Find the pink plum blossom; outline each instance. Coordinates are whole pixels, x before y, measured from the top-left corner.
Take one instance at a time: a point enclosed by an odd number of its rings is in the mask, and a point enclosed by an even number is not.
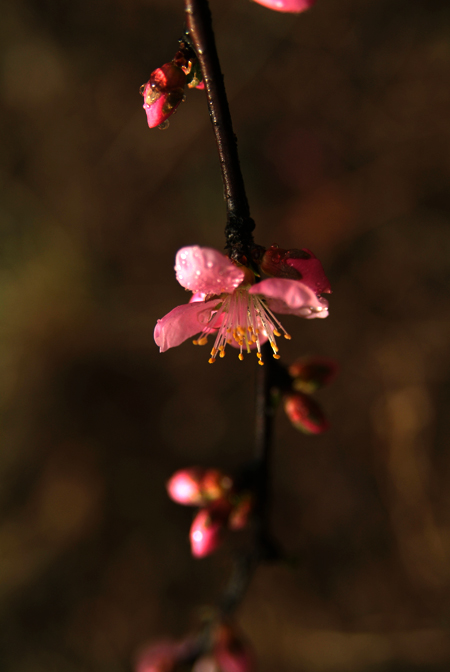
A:
[[[193,342],[197,345],[206,345],[209,335],[214,334],[215,338],[209,362],[214,363],[217,356],[224,357],[227,343],[239,349],[239,359],[243,360],[243,351],[249,352],[256,348],[259,363],[263,364],[261,350],[261,345],[268,340],[272,348],[274,358],[279,359],[276,338],[283,336],[287,339],[291,338],[273,312],[290,314],[306,318],[325,318],[328,314],[328,302],[319,295],[318,284],[322,289],[328,283],[322,269],[315,264],[314,274],[301,280],[288,278],[269,278],[256,283],[254,275],[248,268],[233,263],[228,257],[213,249],[191,246],[180,249],[176,256],[175,270],[178,282],[193,294],[191,301],[174,309],[157,322],[154,332],[155,341],[162,352],[179,345],[187,339],[200,334]]]
[[[264,6],[274,10],[282,12],[299,13],[305,11],[311,7],[315,4],[316,0],[253,0],[256,2]]]

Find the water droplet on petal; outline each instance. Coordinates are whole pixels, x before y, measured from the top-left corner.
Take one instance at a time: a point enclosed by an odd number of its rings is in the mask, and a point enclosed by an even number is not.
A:
[[[212,268],[214,264],[213,263],[212,261],[208,261],[207,263],[207,267],[210,268]]]
[[[195,274],[196,276],[200,276],[201,273],[200,270],[196,270]]]

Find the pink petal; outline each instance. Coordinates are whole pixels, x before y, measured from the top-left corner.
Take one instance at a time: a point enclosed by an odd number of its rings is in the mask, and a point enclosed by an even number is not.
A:
[[[201,332],[210,320],[213,309],[219,303],[218,299],[204,303],[196,302],[178,306],[171,311],[161,319],[157,321],[154,332],[154,339],[156,343],[160,348],[160,352],[164,352],[170,348],[178,345],[187,339]]]
[[[315,4],[316,0],[254,0],[264,6],[274,10],[282,12],[286,12],[299,13],[308,9]]]
[[[329,281],[325,274],[322,264],[309,250],[304,250],[312,255],[309,259],[295,258],[286,258],[285,263],[300,273],[302,282],[318,294],[325,293],[330,293],[331,289]]]
[[[291,314],[307,318],[323,318],[328,316],[328,302],[317,294],[306,285],[299,281],[286,279],[272,278],[260,282],[256,284],[249,289],[249,293],[262,295],[267,301],[269,308],[275,312],[285,314]]]
[[[179,250],[176,256],[175,269],[178,282],[185,288],[193,292],[202,292],[215,295],[223,293],[230,293],[240,285],[244,278],[244,271],[231,262],[227,257],[213,248],[202,248],[198,246],[189,246]]]

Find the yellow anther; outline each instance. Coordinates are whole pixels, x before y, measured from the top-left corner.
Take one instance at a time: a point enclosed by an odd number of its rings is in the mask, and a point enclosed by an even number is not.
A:
[[[274,352],[277,353],[279,349],[277,345],[275,343],[271,343],[271,346]]]
[[[232,343],[232,339],[227,339],[227,344],[231,345]]]
[[[215,357],[211,357],[208,361],[210,364],[215,363],[216,359]]]
[[[278,354],[273,354],[273,358],[278,359],[279,359],[282,357]]]
[[[277,330],[275,328],[273,332],[276,337],[281,337],[281,333]]]
[[[195,345],[198,345],[199,343],[199,341],[198,340],[194,340],[191,342]]]
[[[290,340],[291,340],[291,336],[289,334],[285,333],[284,336],[285,339]]]
[[[258,364],[262,366],[264,365],[264,362],[262,360],[258,360]]]
[[[226,350],[222,349],[220,351],[220,358],[226,357],[225,356],[225,351]]]
[[[244,355],[241,353],[239,353],[238,357],[240,361],[243,361],[244,359]]]
[[[257,343],[257,338],[254,334],[251,339],[251,340],[253,343]]]
[[[258,359],[261,359],[262,358],[262,354],[259,352],[257,352],[256,355]]]
[[[207,337],[203,337],[197,341],[197,344],[202,346],[207,344]]]

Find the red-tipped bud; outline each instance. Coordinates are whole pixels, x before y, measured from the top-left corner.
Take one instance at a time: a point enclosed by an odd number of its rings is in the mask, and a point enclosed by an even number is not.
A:
[[[226,525],[230,511],[230,506],[228,502],[223,501],[213,503],[209,508],[201,509],[195,517],[190,530],[191,551],[194,557],[200,558],[208,555],[215,551],[221,543],[225,525]]]
[[[139,655],[135,668],[135,672],[173,672],[178,659],[179,650],[179,646],[176,642],[170,641],[162,641],[150,646]]]
[[[204,506],[214,501],[221,499],[231,490],[233,483],[231,478],[218,470],[212,469],[206,469],[199,467],[192,467],[192,468],[180,470],[173,475],[169,480],[166,487],[169,495],[175,502],[185,505]]]
[[[174,113],[184,97],[184,88],[186,81],[186,76],[182,69],[172,63],[167,63],[152,72],[149,80],[141,89],[144,100],[143,106],[146,113],[149,127],[153,128],[161,125]]]
[[[333,360],[319,357],[310,357],[300,359],[291,365],[288,370],[293,379],[292,386],[294,390],[308,394],[310,394],[330,383],[335,376],[337,371],[337,365]]]
[[[282,12],[299,13],[304,11],[310,8],[315,4],[316,0],[256,0],[254,1],[264,6],[274,10]]]
[[[273,245],[265,251],[260,264],[263,272],[274,277],[292,279],[301,281],[317,294],[327,293],[331,292],[330,284],[325,274],[321,263],[312,252],[306,249],[298,250],[285,250],[280,248],[275,245]]]
[[[253,672],[255,669],[255,659],[252,651],[249,645],[229,625],[222,624],[218,629],[216,633],[216,641],[213,650],[213,654],[219,666],[221,672]]]
[[[300,392],[286,395],[284,399],[284,408],[288,417],[295,428],[307,434],[319,434],[325,431],[329,428],[329,424],[322,411],[319,405],[309,396]]]
[[[243,493],[234,503],[233,508],[230,514],[228,522],[228,527],[232,530],[240,530],[245,528],[248,523],[253,507],[254,501],[252,495],[249,493]]]

